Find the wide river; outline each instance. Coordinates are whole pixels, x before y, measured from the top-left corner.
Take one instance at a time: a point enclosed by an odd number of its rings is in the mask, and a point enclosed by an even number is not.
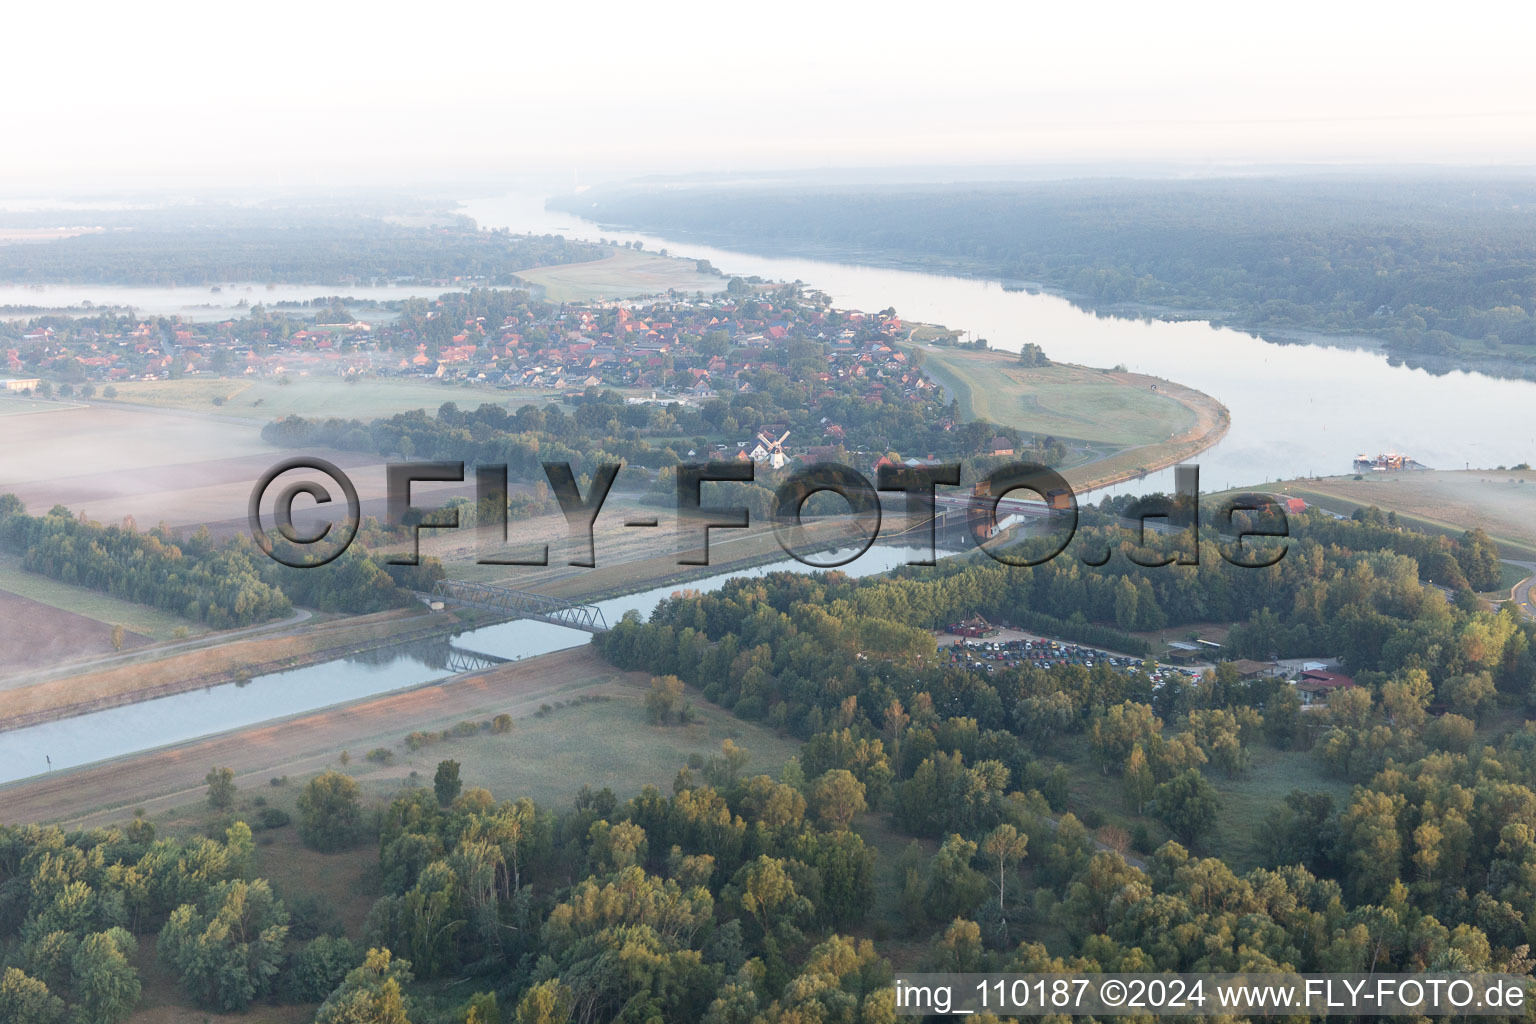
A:
[[[514,195],[466,202],[463,209],[483,226],[579,237],[643,241],[649,249],[708,260],[727,273],[803,282],[827,292],[841,306],[871,310],[894,306],[905,319],[939,323],[988,338],[994,348],[1017,351],[1024,342],[1036,342],[1054,359],[1101,367],[1118,365],[1192,386],[1221,400],[1232,412],[1228,436],[1198,458],[1205,490],[1250,485],[1287,477],[1346,473],[1355,454],[1399,450],[1434,468],[1489,467],[1530,461],[1536,452],[1536,384],[1462,372],[1440,375],[1389,364],[1377,351],[1340,345],[1273,344],[1238,331],[1192,322],[1169,323],[1093,316],[1052,295],[1003,290],[998,282],[806,259],[767,257],[607,228],[544,209],[538,196]],[[362,659],[345,659],[253,679],[244,687],[225,685],[0,734],[0,784],[48,770],[82,765],[440,679],[446,675],[441,650],[406,645]],[[311,298],[325,289],[249,295],[240,289],[201,293],[87,287],[0,292],[0,302],[94,301],[226,308],[242,299]],[[454,647],[515,660],[588,642],[584,633],[542,623],[516,622],[472,630],[451,639]],[[887,570],[907,560],[903,550],[877,547],[843,570],[860,576]],[[645,613],[674,588],[663,588],[601,603],[610,623],[631,608]],[[1123,485],[1138,490],[1171,489],[1171,471]],[[712,589],[731,577],[723,574],[690,586]],[[753,572],[805,567],[786,561]]]
[[[1461,372],[1439,375],[1389,363],[1379,351],[1340,344],[1277,344],[1206,323],[1121,319],[1087,313],[1060,297],[1007,290],[994,281],[808,259],[769,257],[606,227],[544,208],[539,197],[517,194],[465,202],[462,210],[483,226],[578,237],[643,241],[648,249],[708,260],[725,273],[803,282],[828,293],[838,305],[872,311],[893,306],[904,319],[937,323],[987,338],[993,348],[1017,352],[1026,341],[1039,344],[1052,359],[1098,367],[1117,366],[1186,384],[1215,397],[1230,409],[1232,426],[1224,439],[1198,457],[1202,489],[1215,490],[1301,476],[1346,473],[1355,454],[1400,451],[1435,469],[1490,468],[1534,460],[1536,453],[1536,383]],[[1171,470],[1127,486],[1137,489],[1172,490]]]

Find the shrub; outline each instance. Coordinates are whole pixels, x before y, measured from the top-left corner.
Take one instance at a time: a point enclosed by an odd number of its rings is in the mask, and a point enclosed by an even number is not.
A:
[[[289,937],[299,941],[306,941],[321,936],[343,936],[345,929],[339,915],[332,905],[321,897],[308,893],[302,893],[289,901],[290,919]]]
[[[513,727],[513,719],[509,714],[503,713],[495,716],[491,721],[491,729],[493,733],[500,734],[510,732]]]
[[[208,804],[217,809],[227,809],[233,805],[237,791],[232,770],[221,766],[212,769],[208,772],[205,780],[208,787]]]
[[[685,706],[685,688],[683,682],[674,675],[652,677],[649,693],[646,698],[646,714],[652,724],[663,725],[686,721]]]
[[[295,1002],[318,1002],[323,1000],[342,983],[348,973],[362,962],[364,952],[348,939],[321,934],[293,955],[281,984],[281,991],[288,1000]]]
[[[1130,838],[1130,844],[1133,850],[1140,853],[1151,853],[1154,847],[1153,840],[1149,830],[1145,824],[1139,823],[1132,830]]]
[[[258,816],[259,824],[265,829],[275,829],[287,826],[291,823],[291,816],[281,809],[273,807],[266,807],[261,810]]]
[[[366,757],[369,761],[381,764],[388,764],[392,762],[394,758],[393,751],[385,747],[377,747],[368,752]]]

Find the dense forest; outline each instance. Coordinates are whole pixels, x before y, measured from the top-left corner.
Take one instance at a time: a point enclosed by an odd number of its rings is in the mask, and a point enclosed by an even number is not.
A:
[[[1086,528],[1065,554],[1032,568],[1005,566],[979,555],[947,559],[937,566],[859,582],[834,574],[813,579],[793,574],[731,582],[718,593],[664,603],[645,624],[630,616],[595,642],[618,665],[680,676],[744,718],[765,720],[805,738],[815,734],[850,694],[881,709],[893,698],[911,699],[892,685],[891,665],[905,666],[910,686],[978,720],[982,728],[1007,729],[1034,712],[1032,698],[1077,693],[1076,715],[1140,692],[1165,716],[1177,713],[1183,694],[1176,680],[1151,696],[1147,685],[1102,666],[1051,673],[1019,668],[981,679],[952,665],[934,664],[932,630],[978,613],[998,623],[1037,614],[1124,631],[1156,631],[1209,622],[1238,622],[1232,643],[1238,655],[1304,657],[1335,654],[1365,686],[1381,686],[1405,672],[1423,672],[1441,706],[1472,718],[1486,714],[1502,697],[1520,707],[1536,700],[1536,654],[1530,647],[1532,631],[1513,608],[1494,612],[1464,587],[1453,600],[1423,581],[1415,559],[1380,548],[1381,526],[1295,517],[1287,555],[1268,569],[1240,568],[1224,561],[1210,536],[1201,539],[1199,565],[1143,568],[1126,557],[1133,547],[1125,532]],[[1473,534],[1460,543],[1411,534],[1471,566],[1484,560],[1484,541]],[[1106,549],[1113,555],[1102,567],[1085,566],[1075,555]],[[1268,681],[1253,688],[1261,705],[1277,684]]]
[[[359,943],[343,936],[333,909],[306,892],[280,893],[253,872],[253,826],[237,819],[192,839],[157,838],[151,822],[67,834],[56,827],[0,827],[0,1018],[11,1024],[115,1024],[131,1014],[142,992],[136,961],[141,941],[179,981],[189,1002],[210,1012],[242,1011],[260,1003],[317,1003],[320,1024],[718,1020],[893,1020],[889,967],[870,945],[837,932],[862,920],[870,900],[874,856],[847,826],[863,790],[845,771],[831,772],[806,791],[766,776],[743,777],[745,751],[727,742],[694,782],[683,775],[671,796],[650,788],[627,802],[588,789],[563,815],[525,799],[498,801],[484,789],[462,789],[456,762],[443,761],[430,788],[408,788],[386,808],[367,809],[352,778],[330,771],[310,781],[299,796],[297,819],[259,799],[255,830],[295,827],[306,845],[334,854],[376,840],[379,893]],[[209,772],[209,802],[227,809],[236,797],[227,768]]]
[[[1478,368],[1525,377],[1536,373],[1536,184],[1493,178],[1338,177],[1172,181],[1090,180],[1051,183],[905,187],[617,189],[557,200],[552,204],[599,221],[760,251],[951,269],[1054,289],[1092,308],[1135,315],[1159,311],[1206,316],[1282,339],[1304,332],[1367,335],[1380,340],[1394,357],[1432,369]]]
[[[977,559],[877,580],[782,575],[732,582],[715,594],[677,597],[644,622],[632,616],[596,642],[615,664],[674,675],[746,718],[768,721],[808,739],[798,762],[804,774],[847,769],[902,831],[942,843],[931,862],[914,854],[904,867],[914,933],[934,927],[932,956],[954,970],[1067,964],[1085,970],[1423,970],[1501,966],[1528,973],[1536,878],[1536,732],[1529,723],[1499,734],[1479,730],[1500,707],[1530,710],[1536,673],[1531,626],[1512,610],[1488,611],[1466,589],[1452,602],[1421,582],[1413,559],[1378,548],[1378,524],[1341,522],[1314,541],[1301,521],[1289,556],[1268,570],[1235,569],[1206,552],[1199,567],[1142,569],[1122,558],[1089,573],[1064,558],[1032,569],[1005,569]],[[1106,666],[979,670],[935,656],[930,627],[979,610],[996,622],[1035,609],[1112,623],[1134,617],[1141,628],[1231,618],[1269,621],[1280,608],[1308,653],[1337,652],[1362,686],[1335,694],[1325,709],[1304,711],[1295,691],[1279,679],[1242,679],[1229,663],[1194,684]],[[1210,845],[1221,798],[1209,779],[1242,777],[1259,749],[1310,752],[1328,774],[1357,784],[1341,807],[1330,794],[1298,790],[1275,804],[1253,837],[1265,866],[1240,876],[1220,860],[1190,854]],[[1119,791],[1130,832],[1100,823],[1111,808],[1074,802],[1069,768],[1083,746]],[[975,870],[1011,856],[1025,862],[1026,886],[1012,902],[1005,882],[988,884]],[[931,878],[947,870],[952,881],[936,892]]]

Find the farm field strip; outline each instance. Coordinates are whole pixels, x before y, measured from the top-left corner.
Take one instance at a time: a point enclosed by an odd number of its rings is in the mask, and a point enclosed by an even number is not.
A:
[[[658,294],[673,289],[691,294],[701,291],[707,294],[725,290],[728,278],[698,272],[691,261],[621,249],[608,256],[594,261],[556,265],[518,272],[518,279],[543,289],[547,298],[553,301],[586,301]]]
[[[155,640],[181,639],[208,633],[208,628],[202,624],[140,604],[123,600],[85,588],[66,584],[21,568],[19,558],[0,554],[0,590],[52,608],[75,614],[109,626],[121,624],[127,629]]]

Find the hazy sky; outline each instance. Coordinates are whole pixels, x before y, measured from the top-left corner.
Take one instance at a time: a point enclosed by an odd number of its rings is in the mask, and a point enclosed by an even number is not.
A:
[[[0,192],[196,184],[394,182],[481,178],[527,170],[592,183],[641,173],[928,163],[1067,161],[1536,163],[1536,76],[1530,56],[1535,4],[1067,4],[675,3],[430,4],[278,2],[247,6],[149,3],[17,4],[7,9]]]

